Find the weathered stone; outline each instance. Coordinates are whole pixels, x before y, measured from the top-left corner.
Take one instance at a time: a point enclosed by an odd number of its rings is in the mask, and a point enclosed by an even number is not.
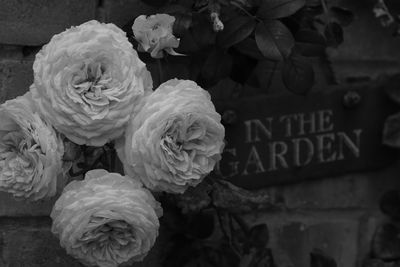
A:
[[[359,222],[357,216],[343,216],[343,214],[329,213],[318,214],[317,213],[299,214],[265,214],[255,218],[249,217],[248,221],[254,223],[266,223],[270,230],[270,241],[268,245],[271,249],[277,266],[294,267],[310,267],[310,253],[315,249],[322,251],[328,256],[337,262],[337,266],[346,267],[356,267],[358,247],[358,236]]]
[[[26,0],[22,1],[16,0],[0,0],[0,43],[7,44],[15,44],[35,46],[47,43],[54,34],[61,32],[74,25],[78,25],[84,22],[95,18],[97,0],[66,0],[62,1],[42,0]]]
[[[379,199],[386,191],[395,188],[400,188],[400,180],[392,174],[400,171],[399,163],[396,163],[388,168],[372,172],[349,174],[344,176],[320,179],[289,185],[274,187],[268,190],[271,195],[276,194],[281,195],[286,207],[290,209],[333,209],[331,208],[343,209],[366,208],[375,210],[379,210]]]
[[[64,249],[59,246],[59,241],[50,231],[50,220],[46,218],[41,218],[39,219],[21,219],[17,220],[9,219],[0,219],[0,266],[43,267],[51,267],[55,266],[64,267],[77,267],[81,266],[78,262],[71,257],[67,255]]]
[[[377,258],[388,261],[400,260],[400,229],[396,225],[388,223],[380,226],[377,228],[373,238],[372,247],[373,255]]]
[[[363,267],[400,267],[400,261],[388,262],[382,261],[384,260],[376,259],[369,259],[364,262]]]
[[[29,59],[0,59],[0,104],[7,100],[12,99],[18,96],[25,94],[28,90],[33,81],[33,69],[32,71],[33,60]]]
[[[380,207],[383,213],[384,213],[393,219],[399,221],[400,219],[400,190],[389,190],[383,194],[380,200]]]
[[[330,5],[338,5],[349,9],[355,13],[355,20],[348,27],[344,27],[344,42],[336,49],[328,49],[329,58],[332,62],[333,69],[339,82],[350,80],[367,80],[376,77],[381,74],[388,74],[398,72],[400,65],[400,51],[398,48],[400,44],[400,39],[392,36],[392,29],[384,28],[380,25],[379,20],[375,18],[372,9],[376,1],[374,0],[357,1],[333,0]],[[391,4],[399,6],[398,1],[385,1]]]
[[[10,194],[1,191],[0,196],[0,216],[13,217],[39,216],[48,216],[50,213],[55,202],[57,198],[55,197],[50,199],[44,200],[40,200],[35,202],[31,202],[23,200],[17,200]]]

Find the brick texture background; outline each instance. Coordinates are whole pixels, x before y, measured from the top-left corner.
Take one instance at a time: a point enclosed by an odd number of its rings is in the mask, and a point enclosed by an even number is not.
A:
[[[400,164],[396,163],[386,168],[373,172],[351,174],[339,177],[332,177],[290,185],[272,187],[267,190],[269,194],[278,196],[284,202],[284,210],[271,212],[265,211],[246,215],[246,219],[253,223],[266,222],[271,230],[271,246],[278,267],[309,267],[309,254],[312,249],[319,248],[335,259],[340,267],[362,266],[363,261],[370,251],[370,242],[376,227],[386,219],[380,212],[378,206],[378,198],[387,190],[400,187]],[[93,19],[114,23],[121,27],[140,14],[152,14],[155,9],[137,0],[65,0],[61,1],[47,0],[0,0],[0,103],[26,93],[33,79],[32,66],[35,54],[52,36],[71,26]],[[6,193],[0,193],[0,266],[50,266],[71,267],[82,266],[66,254],[50,231],[51,222],[48,216],[55,199],[36,203],[31,203],[16,201]],[[373,17],[372,8],[373,0],[334,0],[352,9],[356,14],[355,22],[349,27],[345,28],[345,43],[337,49],[327,50],[337,82],[344,83],[351,79],[369,79],[383,74],[398,72],[400,68],[400,39],[392,38]],[[153,266],[151,254],[145,261],[137,266]]]

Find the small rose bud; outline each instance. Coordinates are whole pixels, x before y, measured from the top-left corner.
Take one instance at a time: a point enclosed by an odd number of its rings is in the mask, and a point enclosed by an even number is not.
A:
[[[175,22],[175,17],[171,16],[167,14],[157,14],[149,16],[141,15],[136,18],[132,27],[135,39],[139,42],[138,50],[144,52],[144,51],[150,53],[151,57],[156,58],[162,58],[165,52],[172,55],[182,55],[172,49],[179,47],[180,40],[173,35],[173,26]]]
[[[219,15],[217,12],[211,12],[210,16],[213,23],[213,30],[216,32],[222,31],[224,29],[224,25],[222,21],[220,20]]]

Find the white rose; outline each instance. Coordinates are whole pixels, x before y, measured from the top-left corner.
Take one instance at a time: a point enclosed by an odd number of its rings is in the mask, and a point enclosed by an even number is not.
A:
[[[139,42],[138,51],[144,51],[149,52],[153,58],[161,58],[164,56],[164,52],[174,55],[180,55],[172,49],[179,47],[179,40],[173,34],[173,25],[175,21],[175,17],[171,16],[167,14],[157,14],[149,16],[141,15],[136,18],[132,27],[133,32],[135,39]]]
[[[37,55],[33,66],[34,72],[34,83],[31,87],[33,97],[41,113],[60,132],[77,144],[84,144],[92,146],[100,146],[122,135],[133,108],[142,97],[146,91],[152,87],[151,77],[144,64],[138,57],[137,53],[129,42],[124,32],[113,24],[105,24],[94,21],[89,21],[79,26],[70,28],[63,32],[54,36],[42,49]]]
[[[124,165],[125,172],[130,176],[139,178],[149,189],[156,191],[163,191],[175,193],[182,193],[190,186],[195,186],[201,182],[204,177],[212,171],[216,163],[220,159],[224,144],[224,128],[220,121],[221,117],[216,111],[208,93],[192,81],[174,79],[162,84],[156,91],[144,99],[138,111],[130,120],[125,136],[125,141],[121,141],[117,144],[119,156]]]
[[[57,186],[57,180],[63,182],[64,175],[62,158],[64,151],[63,143],[52,127],[45,122],[34,109],[30,92],[22,96],[6,102],[0,106],[0,190],[11,193],[18,198],[25,198],[31,200],[37,200],[55,195]]]
[[[61,246],[65,248],[68,253],[88,266],[115,267],[122,263],[142,260],[154,244],[158,235],[159,223],[158,217],[162,216],[162,208],[147,189],[143,188],[140,182],[116,173],[109,173],[105,170],[98,169],[87,172],[84,181],[74,181],[66,186],[63,193],[54,205],[51,215],[53,222],[51,231],[59,237]]]

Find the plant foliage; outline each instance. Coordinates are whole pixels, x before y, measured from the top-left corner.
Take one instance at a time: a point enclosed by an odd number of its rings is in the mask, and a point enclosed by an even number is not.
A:
[[[353,19],[352,12],[339,6],[330,6],[326,0],[271,0],[267,1],[255,0],[168,0],[161,1],[149,0],[142,0],[148,4],[159,7],[158,13],[166,13],[175,17],[173,28],[174,35],[180,38],[180,44],[176,51],[184,56],[184,71],[175,61],[176,56],[170,56],[160,59],[161,64],[141,53],[141,57],[154,72],[158,73],[155,85],[174,77],[192,79],[207,89],[212,88],[222,80],[228,78],[244,86],[254,86],[251,77],[270,75],[271,70],[265,70],[261,72],[256,67],[259,62],[269,61],[279,68],[274,68],[271,75],[280,75],[283,83],[287,89],[296,94],[306,94],[314,84],[314,68],[312,64],[312,58],[325,56],[324,51],[327,46],[336,47],[343,42],[343,26],[349,25]],[[269,84],[260,86],[268,90]]]

